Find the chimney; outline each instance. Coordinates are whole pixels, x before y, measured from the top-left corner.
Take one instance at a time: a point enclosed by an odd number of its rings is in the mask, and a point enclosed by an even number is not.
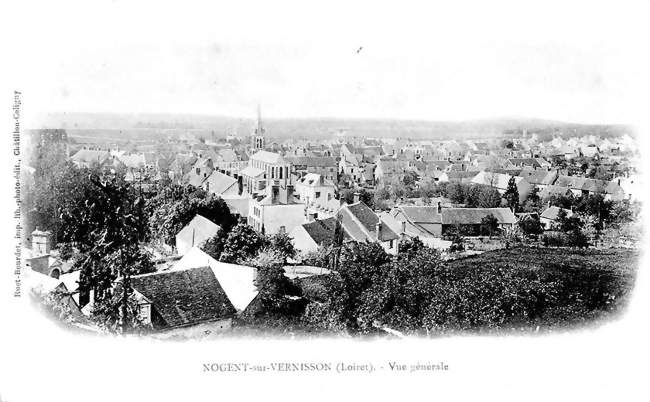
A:
[[[355,192],[353,195],[354,199],[353,197],[353,203],[356,203],[360,201],[360,194],[359,192]]]
[[[35,256],[46,255],[50,253],[51,247],[51,232],[47,231],[41,231],[36,228],[32,233],[32,255]]]
[[[310,222],[314,222],[316,218],[317,214],[314,212],[308,212],[307,217],[307,221]]]
[[[294,187],[294,186],[290,184],[286,186],[287,202],[292,201],[293,201]]]
[[[272,204],[277,204],[279,200],[279,195],[280,191],[279,185],[274,184],[274,185],[271,186],[271,195],[272,199],[271,200]]]
[[[439,200],[437,203],[437,213],[440,214],[441,214],[442,208],[441,203]]]
[[[402,221],[401,224],[401,233],[404,234],[406,230],[406,221]]]
[[[380,241],[381,241],[383,232],[383,225],[381,221],[378,221],[376,224],[376,232],[377,240]]]

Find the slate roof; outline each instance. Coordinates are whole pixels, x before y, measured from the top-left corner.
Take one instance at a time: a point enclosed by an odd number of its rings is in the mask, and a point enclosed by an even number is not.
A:
[[[402,212],[409,221],[413,223],[442,223],[442,215],[437,213],[437,206],[399,206],[398,210]]]
[[[465,224],[481,224],[481,220],[485,217],[491,214],[496,218],[499,224],[512,224],[516,223],[516,217],[509,208],[442,208],[442,224],[446,225]]]
[[[160,272],[131,277],[131,284],[134,289],[152,303],[153,308],[164,321],[160,328],[171,328],[191,325],[230,317],[236,313],[235,308],[228,298],[224,290],[209,267],[176,271]]]
[[[227,175],[215,170],[205,181],[204,184],[209,185],[209,191],[216,194],[222,194],[231,187],[237,185],[237,179]]]
[[[334,157],[314,157],[304,156],[302,157],[286,157],[285,159],[294,165],[304,165],[308,167],[336,167],[337,163]]]
[[[285,164],[286,162],[283,157],[279,154],[274,152],[270,152],[261,150],[251,156],[251,159],[271,164]]]
[[[255,280],[257,273],[256,268],[242,265],[231,264],[218,261],[208,255],[197,247],[192,247],[171,269],[171,271],[179,271],[191,269],[199,269],[202,267],[209,267],[221,286],[230,301],[237,311],[243,311],[256,296],[259,292],[255,284]]]
[[[341,216],[342,220],[342,226],[349,236],[356,241],[363,241],[367,240],[374,241],[387,241],[399,238],[385,223],[382,228],[382,236],[378,240],[376,230],[376,225],[380,220],[378,216],[366,205],[362,202],[358,202],[349,205],[345,205],[338,211],[337,216]]]
[[[328,246],[332,244],[335,232],[336,224],[336,218],[330,217],[331,218],[320,219],[301,225],[316,244],[321,245]],[[344,230],[343,233],[344,240],[350,239],[350,237]]]

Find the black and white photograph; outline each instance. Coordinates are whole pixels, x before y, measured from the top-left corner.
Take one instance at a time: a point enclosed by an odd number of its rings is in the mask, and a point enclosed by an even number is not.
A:
[[[7,267],[2,277],[3,334],[0,343],[0,401],[345,400],[648,401],[650,367],[646,245],[650,24],[650,3],[642,1],[241,2],[27,2],[0,6],[7,19],[4,102],[3,252]]]

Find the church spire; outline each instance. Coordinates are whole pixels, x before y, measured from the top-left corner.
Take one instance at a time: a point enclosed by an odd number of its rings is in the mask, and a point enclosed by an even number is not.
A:
[[[257,127],[254,132],[254,135],[251,136],[251,147],[253,152],[256,152],[265,149],[265,140],[264,136],[265,130],[262,125],[261,112],[261,108],[258,103],[258,108],[257,113],[258,111],[257,122]]]
[[[259,135],[263,135],[265,130],[264,129],[262,125],[261,111],[261,107],[259,103],[257,106],[257,125],[256,134]]]

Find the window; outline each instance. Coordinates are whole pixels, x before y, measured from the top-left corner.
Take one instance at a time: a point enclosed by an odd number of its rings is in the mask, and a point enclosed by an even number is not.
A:
[[[320,194],[322,194],[320,192],[316,192],[315,194],[316,198],[320,198]]]
[[[394,240],[390,240],[389,244],[389,248],[391,248],[391,250],[394,246]]]
[[[328,198],[327,196],[329,202],[330,200],[331,202],[332,196],[332,194],[330,193],[328,193]]]

